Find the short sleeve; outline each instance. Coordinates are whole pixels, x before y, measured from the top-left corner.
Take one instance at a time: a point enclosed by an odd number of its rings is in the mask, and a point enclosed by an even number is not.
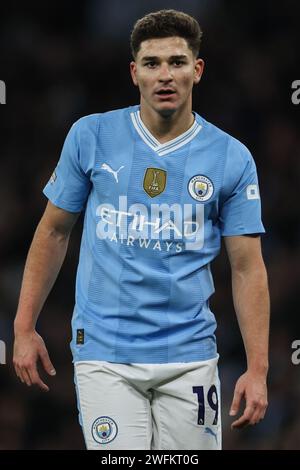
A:
[[[261,218],[261,203],[257,172],[255,163],[251,154],[247,148],[237,140],[234,139],[228,147],[227,161],[225,167],[223,183],[223,195],[220,207],[219,223],[222,236],[246,235],[247,234],[264,233],[265,231]]]
[[[81,145],[82,119],[74,123],[67,135],[63,147],[59,161],[50,179],[44,189],[43,192],[54,205],[71,212],[79,212],[84,208],[91,186],[90,179],[86,170],[83,164],[85,150]]]

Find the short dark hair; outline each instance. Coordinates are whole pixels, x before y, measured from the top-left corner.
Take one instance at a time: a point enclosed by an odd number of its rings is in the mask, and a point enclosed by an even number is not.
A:
[[[172,9],[168,10],[164,9],[159,11],[150,13],[138,20],[135,24],[131,33],[130,42],[133,58],[135,59],[140,48],[142,42],[149,39],[171,37],[178,36],[184,38],[187,42],[195,57],[197,57],[199,52],[202,35],[202,31],[197,20],[193,17],[183,12]]]

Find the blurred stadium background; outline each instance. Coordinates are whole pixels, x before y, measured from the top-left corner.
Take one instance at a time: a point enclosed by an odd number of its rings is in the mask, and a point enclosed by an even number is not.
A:
[[[231,433],[228,412],[235,382],[245,367],[245,356],[232,305],[229,266],[224,252],[213,267],[217,292],[211,302],[219,324],[217,334],[219,347],[223,402],[224,449],[300,449],[300,367],[291,363],[291,342],[300,337],[299,300],[300,263],[299,230],[300,133],[299,128],[300,106],[293,105],[291,99],[293,80],[300,79],[299,60],[299,2],[218,0],[157,0],[137,1],[108,0],[21,2],[11,0],[1,4],[0,27],[0,79],[5,81],[7,89],[7,104],[0,107],[0,338],[7,344],[7,365],[0,365],[0,449],[83,449],[84,445],[78,423],[69,343],[71,334],[70,325],[74,294],[74,284],[81,228],[79,223],[74,231],[65,264],[38,323],[38,331],[44,338],[57,372],[56,378],[46,378],[51,388],[48,394],[24,386],[15,378],[12,365],[13,323],[25,258],[33,233],[47,202],[41,191],[55,167],[66,133],[73,122],[83,115],[136,104],[139,94],[131,83],[128,64],[130,60],[129,35],[133,22],[145,13],[162,8],[178,8],[196,16],[205,32],[201,54],[206,62],[205,74],[194,96],[194,109],[206,118],[244,142],[253,153],[258,167],[263,205],[263,216],[267,234],[263,239],[264,256],[268,268],[272,300],[271,357],[269,380],[269,407],[265,420],[255,427]]]

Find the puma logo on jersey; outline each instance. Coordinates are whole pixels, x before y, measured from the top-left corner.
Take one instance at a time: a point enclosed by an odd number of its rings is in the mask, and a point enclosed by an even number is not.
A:
[[[213,432],[211,428],[207,427],[206,426],[204,432],[211,435],[215,438],[216,442],[216,444],[218,444],[217,435],[217,433]]]
[[[103,163],[101,167],[101,169],[105,170],[110,173],[112,173],[117,183],[118,183],[118,172],[123,168],[125,167],[123,166],[122,166],[117,170],[113,170],[108,164],[104,163]]]

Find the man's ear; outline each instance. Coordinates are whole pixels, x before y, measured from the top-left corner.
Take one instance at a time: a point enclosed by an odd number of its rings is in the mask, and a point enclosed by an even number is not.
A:
[[[203,59],[197,59],[195,63],[194,78],[194,84],[198,84],[200,81],[204,70],[204,66],[205,64]]]
[[[138,86],[138,82],[136,76],[137,69],[136,64],[134,61],[131,61],[130,64],[130,71],[132,79],[133,82],[135,86]]]

